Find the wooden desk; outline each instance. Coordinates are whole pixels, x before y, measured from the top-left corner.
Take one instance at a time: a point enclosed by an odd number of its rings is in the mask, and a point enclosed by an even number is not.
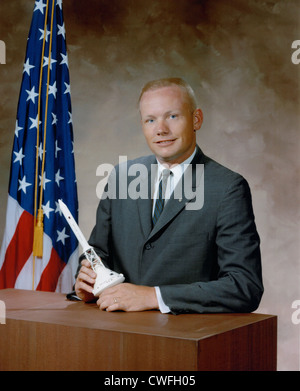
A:
[[[116,371],[129,370],[142,371],[154,370],[163,371],[234,370],[276,370],[277,326],[277,316],[253,313],[251,314],[193,314],[171,315],[153,311],[135,313],[115,312],[111,313],[100,311],[95,304],[67,301],[64,294],[7,289],[0,291],[0,300],[4,301],[6,306],[6,324],[0,326],[0,370],[87,370]]]

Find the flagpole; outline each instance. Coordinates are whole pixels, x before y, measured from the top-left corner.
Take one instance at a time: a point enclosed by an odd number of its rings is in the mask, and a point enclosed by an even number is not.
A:
[[[42,49],[41,61],[40,65],[39,86],[38,108],[37,125],[37,129],[36,152],[35,175],[34,201],[34,229],[33,252],[33,258],[32,281],[32,290],[34,290],[35,274],[35,258],[37,254],[36,249],[36,233],[37,227],[36,229],[37,222],[36,224],[37,212],[37,193],[38,173],[39,139],[40,117],[41,95],[42,78],[43,68],[43,61],[45,49],[47,21],[48,11],[49,0],[47,0],[46,7],[44,26],[44,33]]]
[[[44,29],[43,46],[41,60],[39,95],[39,99],[37,133],[36,158],[35,189],[34,212],[35,219],[34,230],[33,253],[33,267],[32,290],[34,290],[35,261],[35,257],[43,257],[43,211],[42,207],[43,187],[44,174],[45,160],[46,140],[47,122],[48,108],[49,86],[51,62],[52,43],[53,31],[53,23],[55,0],[52,3],[50,31],[50,38],[48,60],[46,97],[43,142],[43,153],[41,173],[40,189],[39,206],[37,211],[37,199],[38,177],[38,160],[39,138],[39,125],[40,111],[41,91],[43,67],[42,63],[44,55],[47,30],[47,23],[49,0],[47,0]]]

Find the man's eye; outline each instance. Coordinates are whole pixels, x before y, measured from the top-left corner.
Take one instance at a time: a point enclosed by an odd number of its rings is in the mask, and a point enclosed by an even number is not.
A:
[[[173,119],[177,118],[177,115],[175,114],[170,114],[170,118]]]
[[[150,123],[150,124],[154,122],[154,120],[152,119],[148,119],[147,118],[146,123]]]

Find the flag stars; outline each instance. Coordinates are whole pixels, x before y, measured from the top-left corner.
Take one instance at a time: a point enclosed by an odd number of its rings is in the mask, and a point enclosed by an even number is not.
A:
[[[20,152],[14,152],[15,156],[15,159],[13,163],[19,162],[21,166],[22,164],[22,159],[26,156],[23,153],[23,148],[22,148],[18,151]]]
[[[62,11],[62,0],[57,0],[57,4],[60,8]]]
[[[58,235],[57,242],[61,241],[64,246],[65,244],[65,239],[69,237],[69,235],[65,234],[65,229],[67,228],[63,228],[63,230],[61,231],[58,230],[56,231]]]
[[[58,147],[58,142],[56,139],[55,144],[55,158],[57,158],[57,155],[60,150],[61,152],[61,148]]]
[[[45,35],[45,31],[43,29],[39,29],[39,30],[41,33],[41,38],[40,36],[39,40],[43,40]],[[45,41],[48,42],[48,36],[50,35],[50,31],[47,30],[47,27],[46,30],[46,36]]]
[[[58,169],[57,173],[55,175],[55,181],[57,184],[59,188],[60,186],[60,181],[65,179],[63,178],[65,177],[61,177],[60,174],[60,169]]]
[[[59,54],[62,56],[62,62],[61,60],[60,65],[66,64],[68,68],[68,57],[67,53],[66,55],[62,53]]]
[[[54,98],[56,99],[57,88],[56,85],[56,80],[52,86],[50,84],[49,87],[49,95],[53,94]]]
[[[57,119],[57,115],[53,113],[51,113],[52,115],[52,125],[56,125],[58,120]]]
[[[66,88],[64,92],[64,94],[70,93],[69,94],[71,93],[70,88],[70,84],[67,84],[65,81],[64,83]]]
[[[23,73],[26,72],[30,77],[30,69],[34,68],[36,66],[30,65],[29,60],[29,58],[27,58],[26,62],[24,64],[23,69]]]
[[[39,95],[39,94],[35,92],[35,86],[33,86],[31,90],[26,90],[26,91],[28,95],[27,100],[25,101],[31,100],[34,104],[35,102],[36,97]]]
[[[65,26],[63,22],[62,26],[58,25],[57,24],[58,30],[57,35],[62,35],[65,40]]]
[[[26,195],[26,191],[27,187],[33,185],[30,183],[26,182],[26,176],[25,174],[22,180],[19,179],[18,182],[19,180],[19,186],[18,191],[22,190]]]
[[[18,122],[18,120],[16,120],[15,131],[15,135],[18,139],[19,131],[23,129],[22,127],[19,127]]]
[[[38,148],[38,155],[40,160],[42,160],[43,154],[43,147],[42,142],[41,142]],[[45,152],[46,154],[46,149]]]
[[[57,211],[60,215],[61,217],[62,215],[61,209],[59,203],[60,202],[55,201],[56,206],[55,213],[57,213]]]
[[[50,201],[48,201],[46,205],[42,205],[43,213],[47,216],[48,220],[50,217],[50,213],[54,211],[54,209],[50,207]]]
[[[47,5],[43,3],[43,0],[38,0],[40,1],[35,1],[35,5],[34,12],[38,10],[43,14],[44,14],[44,9],[46,6]]]
[[[33,0],[33,14],[32,25],[28,37],[26,53],[21,64],[20,71],[22,78],[17,114],[13,121],[13,128],[10,133],[14,139],[11,161],[12,180],[8,187],[11,195],[22,209],[32,211],[34,202],[39,200],[44,217],[44,233],[48,238],[49,251],[58,251],[63,259],[67,262],[77,245],[69,226],[63,223],[63,214],[57,201],[68,193],[72,207],[77,208],[77,189],[74,183],[74,160],[71,154],[73,137],[72,126],[72,111],[70,97],[69,59],[65,41],[67,27],[63,21],[62,4],[63,0]],[[53,19],[53,29],[50,28],[51,10],[54,10]],[[35,274],[37,286],[40,277],[38,269]],[[19,239],[23,241],[26,231]]]
[[[69,110],[68,115],[69,113],[69,119],[68,124],[72,123],[72,114]]]
[[[30,127],[30,129],[37,128],[38,126],[37,127],[38,120],[38,116],[37,114],[36,118],[33,118],[29,117],[29,118],[32,123]],[[41,121],[39,121],[39,124],[41,124]]]
[[[48,66],[49,64],[49,57],[45,56],[44,57],[44,62],[43,67]],[[52,64],[56,63],[57,61],[57,60],[50,58],[50,70],[52,70]]]
[[[51,180],[46,178],[46,174],[47,173],[43,172],[43,188],[45,191],[46,184],[50,182],[51,182]],[[40,174],[39,177],[40,181],[39,186],[41,186],[42,181],[42,177]]]

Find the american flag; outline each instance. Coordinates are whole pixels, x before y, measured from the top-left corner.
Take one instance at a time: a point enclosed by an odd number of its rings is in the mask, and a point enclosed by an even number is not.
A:
[[[13,145],[5,230],[0,255],[0,289],[6,288],[29,289],[48,291],[68,292],[72,287],[78,256],[78,242],[65,220],[59,208],[58,199],[62,199],[78,221],[78,205],[73,146],[73,131],[68,60],[65,37],[65,26],[63,18],[62,0],[39,0],[34,3],[33,16],[28,39],[18,106]],[[43,211],[42,254],[33,253],[33,244],[37,213],[39,208]]]

